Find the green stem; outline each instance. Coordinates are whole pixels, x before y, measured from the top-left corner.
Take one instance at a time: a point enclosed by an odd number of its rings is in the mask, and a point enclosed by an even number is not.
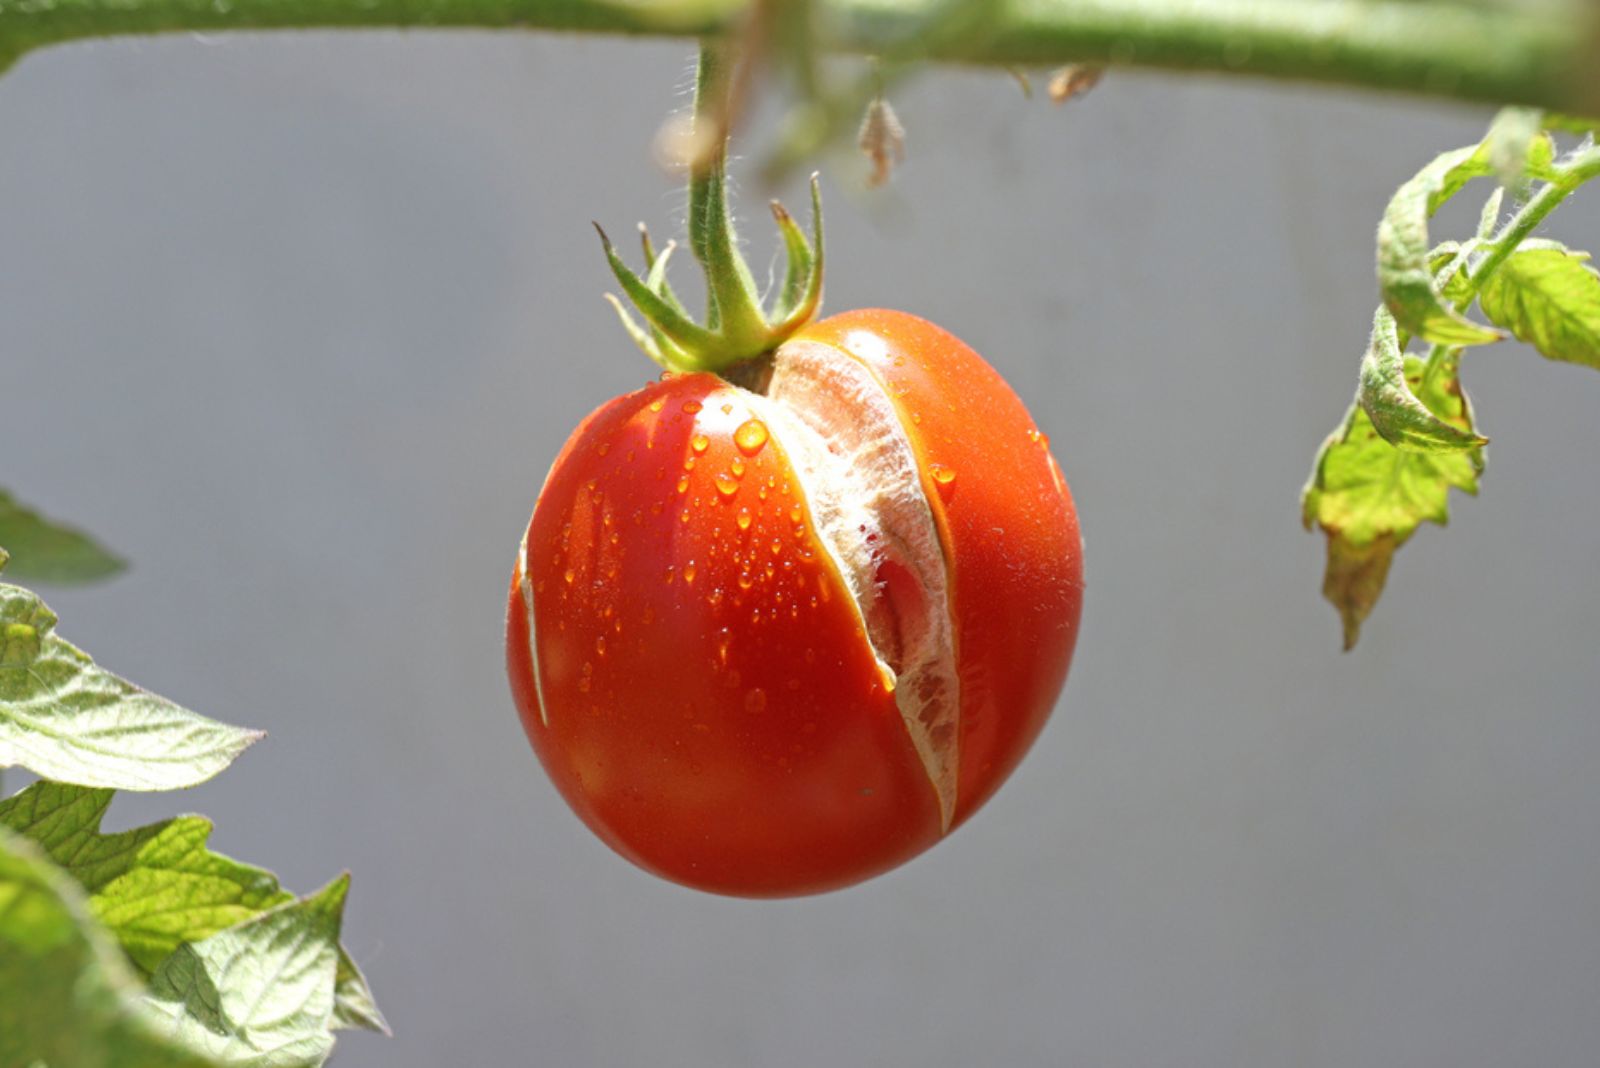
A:
[[[705,270],[707,285],[707,327],[721,331],[727,341],[736,346],[747,346],[765,333],[767,324],[762,314],[758,289],[739,251],[726,190],[727,146],[734,106],[730,96],[736,72],[731,49],[717,41],[706,40],[701,43],[694,107],[694,149],[700,156],[691,161],[688,219],[691,252]]]
[[[1555,177],[1524,204],[1508,223],[1497,238],[1487,247],[1486,254],[1470,272],[1464,294],[1457,302],[1457,310],[1464,310],[1490,276],[1544,220],[1548,215],[1585,182],[1600,174],[1600,149],[1591,148],[1557,169]]]
[[[1464,290],[1455,302],[1456,311],[1463,312],[1469,307],[1482,287],[1494,273],[1553,211],[1584,183],[1600,175],[1600,146],[1592,146],[1556,168],[1555,176],[1521,207],[1493,241],[1482,247],[1484,254],[1468,274]],[[1452,346],[1434,345],[1429,349],[1422,380],[1424,387],[1431,384],[1453,350]]]
[[[1502,8],[1456,0],[995,0],[980,33],[925,34],[953,0],[816,0],[816,15],[826,49],[998,66],[1054,65],[1071,62],[1234,73],[1403,91],[1482,102],[1525,104],[1572,112],[1600,112],[1600,79],[1591,63],[1598,38],[1592,4],[1579,0],[1569,5],[1506,3]],[[742,0],[7,0],[0,4],[0,58],[14,58],[36,48],[76,39],[126,34],[329,27],[478,27],[700,37],[723,34],[735,26],[748,5]]]

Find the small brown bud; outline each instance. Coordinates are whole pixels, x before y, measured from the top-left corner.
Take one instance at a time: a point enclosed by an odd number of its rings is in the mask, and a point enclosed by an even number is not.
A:
[[[867,107],[858,136],[858,145],[873,164],[873,171],[868,180],[869,185],[876,187],[886,184],[894,167],[905,160],[905,131],[891,105],[881,97],[877,97]]]
[[[1105,68],[1097,66],[1076,64],[1062,67],[1053,74],[1048,84],[1048,94],[1053,103],[1059,105],[1075,97],[1086,93],[1099,83],[1105,72]]]

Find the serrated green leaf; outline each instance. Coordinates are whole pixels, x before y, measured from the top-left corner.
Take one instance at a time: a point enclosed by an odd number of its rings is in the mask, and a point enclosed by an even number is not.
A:
[[[222,1065],[256,1068],[315,1068],[325,1062],[335,1042],[331,1032],[339,958],[338,939],[349,881],[347,874],[304,900],[283,905],[201,941],[180,947],[152,974],[147,1002],[167,1018],[170,1035],[205,1052]]]
[[[1375,317],[1371,341],[1361,364],[1358,401],[1379,435],[1387,442],[1404,450],[1430,452],[1458,452],[1476,448],[1487,443],[1487,439],[1440,419],[1432,413],[1412,391],[1407,383],[1394,320],[1386,308],[1380,307]]]
[[[217,774],[262,734],[206,719],[101,669],[85,654],[53,633],[57,617],[31,591],[0,583],[0,767],[22,766],[45,778],[84,785],[133,790],[164,790],[192,786]]]
[[[214,1062],[160,1035],[136,990],[137,985],[116,948],[91,917],[80,889],[30,842],[0,828],[0,1065],[12,1068],[45,1064],[54,1068],[217,1068]]]
[[[348,1029],[368,1030],[388,1036],[393,1032],[379,1008],[364,973],[341,944],[339,951],[339,964],[336,978],[334,1011],[330,1026],[333,1030]]]
[[[1339,428],[1323,443],[1302,496],[1302,517],[1307,529],[1320,528],[1328,535],[1328,560],[1323,593],[1339,611],[1344,624],[1346,649],[1354,646],[1362,623],[1380,595],[1392,556],[1425,520],[1444,525],[1448,520],[1448,493],[1452,487],[1475,495],[1485,456],[1481,447],[1459,452],[1421,452],[1398,449],[1382,438],[1359,403],[1353,405]],[[1471,405],[1460,388],[1456,373],[1456,356],[1451,354],[1428,384],[1423,381],[1424,361],[1411,355],[1404,358],[1405,381],[1413,394],[1438,418],[1474,435]]]
[[[200,817],[186,816],[107,836],[98,832],[114,792],[41,780],[0,804],[0,825],[31,838],[90,894],[90,909],[143,973],[151,972],[182,943],[200,941],[224,929],[294,900],[272,873],[207,850],[212,823]],[[336,1026],[364,1028],[385,1033],[389,1030],[358,968],[341,946],[335,1014]]]
[[[14,558],[10,568],[12,577],[32,581],[66,585],[92,582],[118,573],[126,567],[125,562],[76,529],[50,520],[20,504],[6,490],[0,490],[0,542]]]
[[[1438,157],[1396,192],[1385,212],[1378,231],[1378,277],[1384,301],[1405,333],[1436,344],[1469,345],[1500,340],[1500,333],[1472,322],[1442,300],[1437,292],[1429,262],[1428,222],[1435,210],[1470,180],[1492,172],[1486,148],[1478,146],[1452,151]]]
[[[1483,284],[1478,298],[1485,315],[1531,345],[1547,358],[1600,368],[1600,275],[1585,262],[1589,256],[1558,247],[1523,247],[1506,259]]]

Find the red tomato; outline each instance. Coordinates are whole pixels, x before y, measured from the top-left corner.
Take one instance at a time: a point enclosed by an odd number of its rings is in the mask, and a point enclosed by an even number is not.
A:
[[[850,885],[909,860],[968,818],[1011,772],[1041,730],[1066,676],[1078,626],[1082,591],[1080,535],[1067,484],[1019,399],[976,353],[937,326],[903,313],[866,309],[811,324],[776,350],[758,393],[709,374],[677,374],[604,405],[581,424],[554,463],[528,527],[511,584],[507,644],[512,689],[534,749],[570,806],[614,850],[653,873],[703,890],[750,896],[800,895]]]

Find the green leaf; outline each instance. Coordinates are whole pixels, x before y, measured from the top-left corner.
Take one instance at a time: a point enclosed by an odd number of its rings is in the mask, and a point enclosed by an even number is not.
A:
[[[19,579],[64,585],[87,583],[108,577],[123,570],[126,564],[83,533],[45,518],[20,504],[6,491],[0,489],[0,541],[14,558],[10,568],[12,576]]]
[[[1430,258],[1430,269],[1434,272],[1436,289],[1445,300],[1453,304],[1469,297],[1469,256],[1478,242],[1473,241],[1459,247],[1454,243],[1443,243],[1435,249]]]
[[[1361,364],[1358,401],[1379,435],[1386,441],[1402,449],[1430,452],[1457,452],[1477,448],[1487,443],[1487,439],[1440,419],[1413,393],[1406,380],[1394,319],[1387,309],[1380,307],[1375,316],[1371,342]]]
[[[1585,262],[1589,255],[1557,247],[1523,248],[1509,256],[1485,282],[1479,294],[1480,306],[1491,320],[1511,330],[1517,338],[1532,345],[1546,358],[1600,368],[1600,275]]]
[[[362,1029],[391,1036],[392,1031],[377,1005],[366,978],[355,962],[341,944],[335,991],[335,1008],[330,1027],[334,1029]]]
[[[262,734],[209,720],[137,687],[97,666],[88,656],[53,633],[57,617],[31,591],[0,583],[0,767],[22,766],[45,778],[84,785],[134,790],[163,790],[192,786],[217,774]]]
[[[1395,193],[1385,212],[1378,231],[1378,275],[1384,301],[1405,333],[1436,344],[1469,345],[1499,340],[1502,334],[1470,321],[1439,297],[1429,262],[1428,221],[1437,208],[1473,178],[1492,173],[1487,150],[1481,146],[1456,150],[1439,156]]]
[[[156,969],[149,986],[148,1003],[167,1018],[167,1032],[174,1038],[204,1051],[222,1065],[256,1068],[314,1068],[326,1060],[335,1042],[331,1032],[339,958],[338,940],[350,878],[345,874],[311,897],[278,907],[196,943],[181,946]]]
[[[1483,465],[1482,448],[1456,452],[1423,452],[1398,449],[1383,438],[1359,403],[1352,405],[1342,425],[1323,444],[1302,497],[1302,516],[1307,529],[1320,528],[1328,535],[1328,556],[1323,595],[1341,612],[1346,650],[1355,645],[1361,627],[1381,593],[1392,556],[1425,520],[1444,525],[1448,519],[1448,493],[1452,487],[1475,495]],[[1405,383],[1434,416],[1470,434],[1475,434],[1470,404],[1460,388],[1455,369],[1459,353],[1447,353],[1433,378],[1424,385],[1422,359],[1404,356]]]
[[[45,1064],[56,1068],[214,1068],[214,1062],[158,1034],[154,1018],[137,994],[137,985],[116,947],[92,919],[82,892],[67,875],[54,867],[33,844],[0,828],[0,1065],[12,1068]]]
[[[98,833],[113,796],[112,791],[40,780],[0,804],[0,825],[31,838],[88,892],[91,912],[119,943],[137,967],[148,974],[183,943],[196,942],[294,899],[270,872],[207,850],[212,824],[202,817],[186,816],[111,835]],[[336,1001],[336,1026],[364,1028],[387,1033],[388,1028],[358,968],[341,946]]]

